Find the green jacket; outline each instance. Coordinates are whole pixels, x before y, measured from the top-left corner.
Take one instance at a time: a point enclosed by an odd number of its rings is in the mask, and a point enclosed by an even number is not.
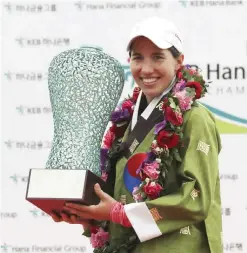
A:
[[[134,228],[125,228],[120,225],[111,223],[110,226],[111,245],[120,245],[135,231],[141,242],[132,252],[135,253],[204,253],[222,253],[222,229],[221,210],[220,187],[218,165],[218,154],[221,149],[220,137],[216,127],[215,120],[213,116],[206,108],[199,104],[184,114],[183,135],[184,133],[185,146],[179,151],[182,158],[181,164],[173,163],[172,167],[169,171],[174,171],[177,179],[181,182],[180,186],[177,190],[159,198],[141,203],[135,203],[130,192],[125,187],[123,176],[123,171],[127,161],[126,158],[122,158],[117,162],[116,171],[116,182],[114,192],[114,198],[119,201],[126,199],[125,209],[128,217]],[[136,150],[134,154],[148,151],[154,138],[154,129],[152,129]],[[123,141],[126,139],[128,131],[126,131]]]

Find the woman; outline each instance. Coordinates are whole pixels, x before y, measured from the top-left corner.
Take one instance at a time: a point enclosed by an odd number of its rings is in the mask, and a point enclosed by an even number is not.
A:
[[[131,98],[126,100],[122,104],[112,115],[112,126],[104,138],[101,156],[102,160],[102,176],[114,185],[114,198],[103,192],[98,185],[95,185],[95,191],[102,201],[96,206],[85,206],[69,203],[65,206],[65,211],[72,214],[71,218],[63,214],[61,219],[53,215],[55,221],[64,220],[71,223],[80,223],[73,214],[83,219],[83,224],[89,228],[91,240],[95,252],[178,253],[222,253],[221,230],[221,211],[218,163],[218,154],[221,148],[220,139],[212,114],[196,101],[207,93],[207,85],[198,71],[187,65],[183,66],[184,57],[181,38],[174,24],[165,19],[154,17],[137,24],[133,29],[128,45],[131,71],[137,85]],[[96,226],[90,226],[88,220],[102,221]],[[110,161],[110,165],[106,161],[107,157]]]

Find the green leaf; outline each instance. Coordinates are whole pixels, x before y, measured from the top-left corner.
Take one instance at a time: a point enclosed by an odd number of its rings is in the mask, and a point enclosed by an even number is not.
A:
[[[174,109],[176,108],[176,105],[172,98],[169,98],[170,106],[173,110]]]
[[[91,233],[90,229],[86,229],[82,234],[82,235],[90,238],[91,237]]]
[[[176,128],[174,125],[170,124],[171,128],[173,131],[177,129]]]
[[[195,95],[195,89],[193,88],[187,87],[186,90],[187,95],[190,97],[196,96]]]
[[[182,162],[182,160],[179,153],[177,149],[173,149],[173,151],[174,157],[177,161]]]
[[[179,105],[179,101],[177,97],[174,97],[172,98],[175,104],[178,105]]]

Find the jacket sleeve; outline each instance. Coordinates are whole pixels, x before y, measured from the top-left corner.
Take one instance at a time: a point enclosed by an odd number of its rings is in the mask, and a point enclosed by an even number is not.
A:
[[[216,181],[219,175],[218,168],[218,154],[221,148],[220,138],[217,130],[213,116],[203,107],[199,106],[192,109],[189,113],[184,116],[184,141],[185,145],[181,152],[182,161],[177,169],[177,173],[182,179],[181,187],[174,193],[153,200],[140,203],[132,203],[125,206],[125,212],[141,242],[157,237],[163,234],[178,230],[206,219],[212,202],[214,199]]]

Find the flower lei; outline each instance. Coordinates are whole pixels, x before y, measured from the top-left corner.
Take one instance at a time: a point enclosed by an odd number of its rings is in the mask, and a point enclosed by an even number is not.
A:
[[[140,185],[134,188],[132,193],[133,199],[137,202],[158,198],[164,190],[165,181],[168,170],[174,160],[181,162],[181,158],[179,152],[179,148],[183,146],[183,135],[182,131],[183,119],[183,114],[190,109],[194,105],[196,100],[204,97],[208,86],[199,71],[186,64],[180,68],[176,74],[176,83],[171,91],[165,97],[159,107],[163,110],[164,117],[163,121],[155,125],[154,130],[155,137],[152,143],[148,157],[140,166],[137,171],[142,181]],[[105,181],[108,175],[109,167],[107,160],[111,151],[114,141],[122,137],[128,125],[132,118],[134,107],[140,92],[140,87],[135,87],[132,97],[124,100],[111,115],[111,121],[112,125],[104,136],[101,151],[101,167],[102,177]],[[106,245],[109,238],[102,227],[95,229],[95,226],[91,232],[91,243],[95,249],[94,252],[106,252]],[[114,253],[119,251],[110,251]],[[102,238],[99,240],[94,238]]]

